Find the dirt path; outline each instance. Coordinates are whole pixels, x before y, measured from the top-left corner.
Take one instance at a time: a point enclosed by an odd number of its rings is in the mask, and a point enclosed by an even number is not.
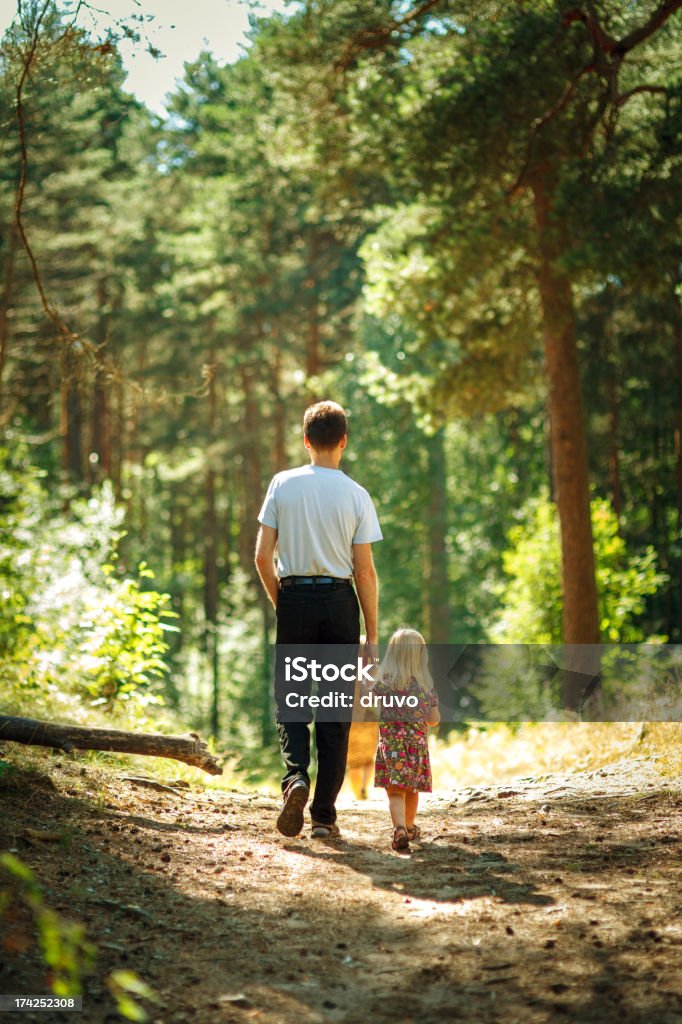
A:
[[[552,1021],[645,1024],[682,1023],[682,838],[680,781],[659,778],[651,761],[632,759],[595,772],[530,779],[509,787],[457,791],[455,799],[432,797],[423,809],[424,840],[406,857],[390,851],[386,812],[377,798],[364,805],[350,801],[341,813],[342,843],[282,839],[273,828],[277,804],[268,797],[212,791],[161,792],[64,760],[47,781],[10,772],[1,795],[0,849],[11,849],[37,872],[51,907],[84,921],[99,950],[95,969],[86,983],[83,1015],[36,1015],[36,1020],[120,1021],[103,979],[114,969],[132,968],[158,992],[162,1002],[149,1015],[163,1024],[209,1022],[430,1024],[447,1020],[533,1024]],[[4,922],[0,992],[47,992],[44,967],[22,937],[28,925],[19,912]],[[59,830],[62,843],[39,842],[26,829]]]

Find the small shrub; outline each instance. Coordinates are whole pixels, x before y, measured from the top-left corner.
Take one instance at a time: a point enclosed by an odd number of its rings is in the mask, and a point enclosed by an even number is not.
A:
[[[492,632],[492,639],[505,643],[536,644],[562,643],[562,598],[559,524],[556,505],[545,497],[530,503],[525,522],[509,531],[510,546],[503,558],[504,570],[508,578],[500,593],[503,612]],[[618,531],[617,519],[609,503],[601,498],[591,502],[591,510],[602,640],[606,643],[638,643],[647,639],[661,641],[663,637],[647,638],[636,620],[645,609],[645,598],[655,593],[668,577],[657,570],[655,550],[651,547],[640,553],[630,553]]]
[[[48,495],[38,470],[0,455],[0,485],[4,497],[0,509],[0,666],[5,706],[19,712],[29,703],[32,712],[59,710],[77,714],[83,703],[111,709],[124,703],[128,713],[143,718],[148,704],[161,703],[160,683],[167,670],[165,633],[174,628],[166,620],[175,615],[168,609],[170,597],[147,587],[154,574],[143,562],[135,577],[120,578],[114,567],[124,513],[116,504],[112,488],[107,483],[89,497],[72,499],[64,512],[64,495]]]

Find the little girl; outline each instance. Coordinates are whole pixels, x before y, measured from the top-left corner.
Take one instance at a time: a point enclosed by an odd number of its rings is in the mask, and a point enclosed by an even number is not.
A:
[[[407,851],[411,840],[420,839],[421,833],[415,822],[420,792],[432,792],[432,783],[427,738],[427,726],[439,724],[438,698],[428,667],[428,654],[424,638],[417,631],[402,627],[391,636],[385,658],[378,670],[378,678],[371,691],[378,700],[380,735],[376,757],[374,786],[387,789],[391,817],[394,828],[392,846],[394,850]]]

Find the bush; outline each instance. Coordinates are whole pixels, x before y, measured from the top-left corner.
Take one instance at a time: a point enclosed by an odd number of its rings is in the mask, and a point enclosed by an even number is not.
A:
[[[39,471],[0,453],[0,485],[3,496],[0,514],[0,665],[7,690],[4,700],[18,710],[29,699],[32,712],[63,706],[77,713],[78,699],[87,705],[102,705],[108,710],[123,702],[141,718],[148,703],[160,703],[159,683],[167,670],[163,657],[167,649],[165,631],[174,628],[162,620],[174,614],[167,609],[169,596],[145,587],[152,574],[143,562],[136,578],[118,578],[114,566],[123,517],[108,483],[87,499],[48,495]]]
[[[492,639],[501,642],[531,644],[562,643],[562,602],[560,542],[557,506],[546,497],[529,503],[524,523],[513,528],[509,534],[510,546],[503,556],[504,570],[508,578],[500,593],[503,612],[492,631]],[[617,519],[609,503],[602,499],[593,499],[591,508],[602,641],[606,643],[638,643],[646,639],[660,641],[666,638],[647,638],[636,620],[645,610],[645,598],[653,594],[668,578],[656,568],[656,555],[652,546],[638,554],[628,553],[623,538],[619,535]]]

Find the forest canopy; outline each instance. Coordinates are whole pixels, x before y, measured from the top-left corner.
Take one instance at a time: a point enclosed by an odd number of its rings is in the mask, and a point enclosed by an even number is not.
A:
[[[236,62],[222,65],[208,51],[188,65],[161,118],[128,93],[118,42],[143,30],[131,21],[98,38],[84,27],[73,4],[24,1],[0,45],[0,389],[2,614],[0,656],[12,694],[31,686],[42,700],[67,689],[86,705],[135,702],[139,714],[159,699],[217,736],[231,724],[239,747],[256,749],[272,735],[268,669],[273,617],[252,565],[258,510],[272,473],[305,461],[300,425],[306,404],[329,396],[348,408],[351,429],[342,467],[375,498],[385,540],[376,546],[382,635],[406,621],[437,643],[682,640],[682,346],[679,201],[682,31],[677,0],[631,4],[556,0],[398,3],[382,0],[291,3],[284,15],[252,16],[248,48]]]

